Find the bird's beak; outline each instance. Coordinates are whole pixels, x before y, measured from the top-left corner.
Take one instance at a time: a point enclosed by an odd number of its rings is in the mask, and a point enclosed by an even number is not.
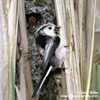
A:
[[[55,29],[55,31],[59,31],[59,30],[61,27],[60,26],[56,26]]]

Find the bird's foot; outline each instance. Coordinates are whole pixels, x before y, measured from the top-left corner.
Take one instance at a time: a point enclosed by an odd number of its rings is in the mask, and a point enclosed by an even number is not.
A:
[[[67,68],[63,67],[59,67],[59,69],[63,70],[67,70]]]
[[[70,43],[67,45],[63,47],[67,48],[71,45],[73,44],[71,43]]]

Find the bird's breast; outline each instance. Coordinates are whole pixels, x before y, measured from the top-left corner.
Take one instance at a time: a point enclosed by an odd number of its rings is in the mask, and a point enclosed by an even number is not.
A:
[[[66,48],[62,45],[60,44],[56,50],[55,53],[55,60],[54,58],[55,67],[61,67],[62,63],[63,63],[65,58],[66,58],[67,54],[67,50],[68,52],[67,48]]]
[[[67,52],[66,53],[66,49],[63,45],[59,45],[59,46],[56,50],[55,54],[56,58],[60,60],[64,60],[66,56]]]

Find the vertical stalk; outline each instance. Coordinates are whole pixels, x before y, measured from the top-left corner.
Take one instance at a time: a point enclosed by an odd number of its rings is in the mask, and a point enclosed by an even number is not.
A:
[[[92,1],[88,0],[87,3],[87,64],[88,72],[87,70],[88,75],[87,82],[86,95],[85,100],[86,100],[90,99],[88,98],[90,87],[91,79],[92,65],[93,52],[94,40],[94,36],[95,22],[95,12],[96,4],[96,0],[90,0]],[[90,24],[91,22],[91,26]]]
[[[96,64],[96,68],[95,69],[96,73],[95,78],[95,88],[96,92],[98,92],[99,94],[98,87],[98,64]],[[96,100],[98,100],[98,97],[96,97]]]

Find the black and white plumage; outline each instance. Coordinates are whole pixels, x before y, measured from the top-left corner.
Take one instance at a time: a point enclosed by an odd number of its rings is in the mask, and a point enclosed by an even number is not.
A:
[[[46,24],[42,26],[36,31],[35,36],[36,44],[39,51],[40,52],[44,59],[44,68],[45,68],[42,76],[39,83],[35,89],[34,94],[33,92],[32,98],[36,96],[39,92],[45,80],[51,71],[53,67],[61,67],[62,64],[66,56],[66,55],[68,52],[67,48],[62,45],[60,36],[57,33],[57,29],[58,31],[59,27],[57,27],[53,24],[50,23]]]

